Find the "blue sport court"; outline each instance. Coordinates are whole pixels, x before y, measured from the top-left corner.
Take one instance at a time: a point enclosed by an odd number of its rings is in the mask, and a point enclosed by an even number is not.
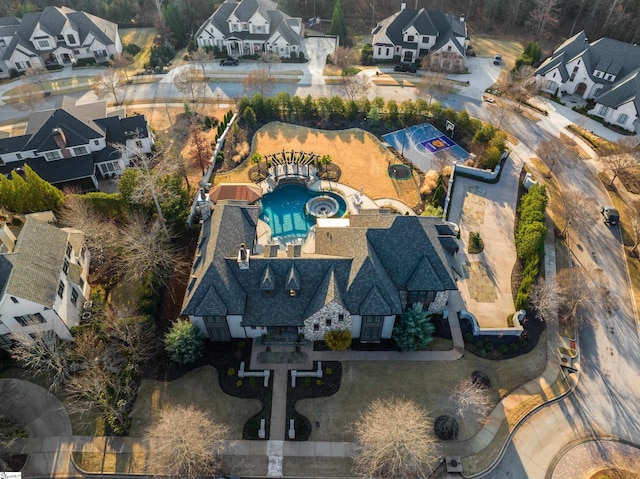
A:
[[[424,123],[383,135],[383,139],[421,170],[425,172],[433,169],[432,164],[432,158],[436,155],[447,154],[451,156],[454,161],[462,162],[468,159],[469,154],[453,140],[428,123]]]

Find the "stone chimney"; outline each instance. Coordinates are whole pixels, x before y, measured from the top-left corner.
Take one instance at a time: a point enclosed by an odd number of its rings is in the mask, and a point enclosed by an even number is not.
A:
[[[17,240],[16,237],[10,229],[7,223],[3,223],[0,229],[0,243],[4,245],[9,253],[13,252],[15,245]]]
[[[296,244],[288,244],[287,247],[287,257],[291,258],[300,257],[301,255],[301,251],[302,245]]]
[[[407,3],[403,2],[401,4],[401,10],[399,11],[404,11],[402,10],[406,9],[406,4]]]
[[[67,142],[65,134],[61,128],[52,128],[52,136],[58,147],[61,151],[64,158],[71,158],[71,154],[67,147]]]
[[[264,249],[264,257],[270,258],[277,257],[279,246],[280,245],[274,244],[267,244]]]
[[[246,248],[244,243],[242,243],[238,252],[237,261],[240,270],[248,270],[249,268],[249,252]]]
[[[463,22],[464,24],[465,20],[465,15],[466,14],[462,13],[459,18],[460,22]]]

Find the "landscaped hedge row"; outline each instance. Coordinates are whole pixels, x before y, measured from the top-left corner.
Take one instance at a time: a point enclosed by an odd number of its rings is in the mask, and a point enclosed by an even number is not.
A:
[[[541,185],[534,185],[522,196],[517,210],[519,218],[515,241],[518,258],[522,261],[524,269],[523,278],[516,296],[516,310],[528,308],[529,293],[539,273],[540,264],[543,264],[544,242],[547,232],[545,225],[545,210],[547,203],[547,196],[545,187]]]

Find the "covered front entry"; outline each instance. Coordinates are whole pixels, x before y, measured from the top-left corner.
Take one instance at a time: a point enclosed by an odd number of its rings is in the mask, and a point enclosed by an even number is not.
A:
[[[583,96],[586,90],[587,86],[585,83],[582,82],[578,84],[575,90],[574,94]]]
[[[262,336],[260,339],[261,344],[284,345],[300,344],[298,327],[294,326],[269,326],[267,329],[267,334]]]
[[[413,63],[414,61],[414,52],[412,51],[404,51],[403,55],[402,62],[407,63]]]

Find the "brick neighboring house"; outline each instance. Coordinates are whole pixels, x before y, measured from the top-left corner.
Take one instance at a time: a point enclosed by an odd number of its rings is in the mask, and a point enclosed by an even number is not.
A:
[[[15,243],[15,238],[5,225],[0,228],[0,348],[9,348],[13,341],[12,336],[50,331],[62,339],[72,340],[70,329],[80,322],[84,302],[89,296],[90,290],[87,281],[90,260],[89,253],[84,245],[84,232],[68,228],[59,228],[28,215]]]
[[[182,311],[211,341],[227,341],[233,338],[255,338],[266,335],[267,340],[295,341],[300,335],[309,340],[321,340],[330,329],[348,329],[357,340],[372,342],[391,337],[396,317],[412,304],[420,302],[430,311],[442,311],[450,292],[457,289],[455,277],[460,275],[457,259],[458,243],[453,231],[438,218],[386,214],[378,210],[365,211],[349,217],[347,227],[343,220],[316,225],[314,253],[303,252],[300,244],[289,244],[284,251],[276,244],[261,244],[258,239],[260,207],[236,200],[224,200],[216,205],[212,214],[203,224]]]
[[[418,62],[424,56],[429,55],[430,67],[435,70],[454,71],[463,70],[466,66],[466,52],[469,42],[466,23],[463,15],[459,20],[450,15],[435,11],[428,11],[423,8],[418,10],[406,8],[406,4],[402,3],[401,10],[393,15],[381,21],[372,31],[373,60],[393,60],[408,63]]]
[[[590,43],[583,31],[562,43],[542,64],[536,72],[542,91],[557,95],[564,93],[579,96],[586,100],[593,100],[594,106],[587,113],[601,117],[606,122],[629,131],[635,131],[635,124],[640,112],[640,47],[608,38],[602,38]]]
[[[302,50],[303,24],[301,18],[293,18],[278,10],[276,3],[270,0],[225,0],[222,4],[200,28],[195,35],[199,47],[215,47],[233,57],[271,52],[277,54],[281,57],[289,58],[293,54],[297,54]]]
[[[79,12],[69,8],[49,6],[41,12],[25,14],[21,20],[14,17],[0,18],[0,51],[3,64],[0,64],[3,76],[9,76],[9,70],[14,69],[19,72],[35,66],[45,66],[49,64],[74,64],[79,59],[91,59],[97,63],[107,62],[114,55],[122,52],[122,45],[116,24],[85,12]]]
[[[144,115],[126,116],[125,109],[107,114],[106,101],[82,105],[75,105],[75,100],[63,97],[63,107],[37,112],[30,115],[24,135],[0,139],[0,173],[7,175],[27,163],[40,177],[60,188],[67,186],[79,187],[81,191],[99,190],[98,177],[106,178],[119,176],[129,164],[131,156],[140,151],[150,153],[154,140]],[[114,147],[114,145],[125,145],[124,151]]]

